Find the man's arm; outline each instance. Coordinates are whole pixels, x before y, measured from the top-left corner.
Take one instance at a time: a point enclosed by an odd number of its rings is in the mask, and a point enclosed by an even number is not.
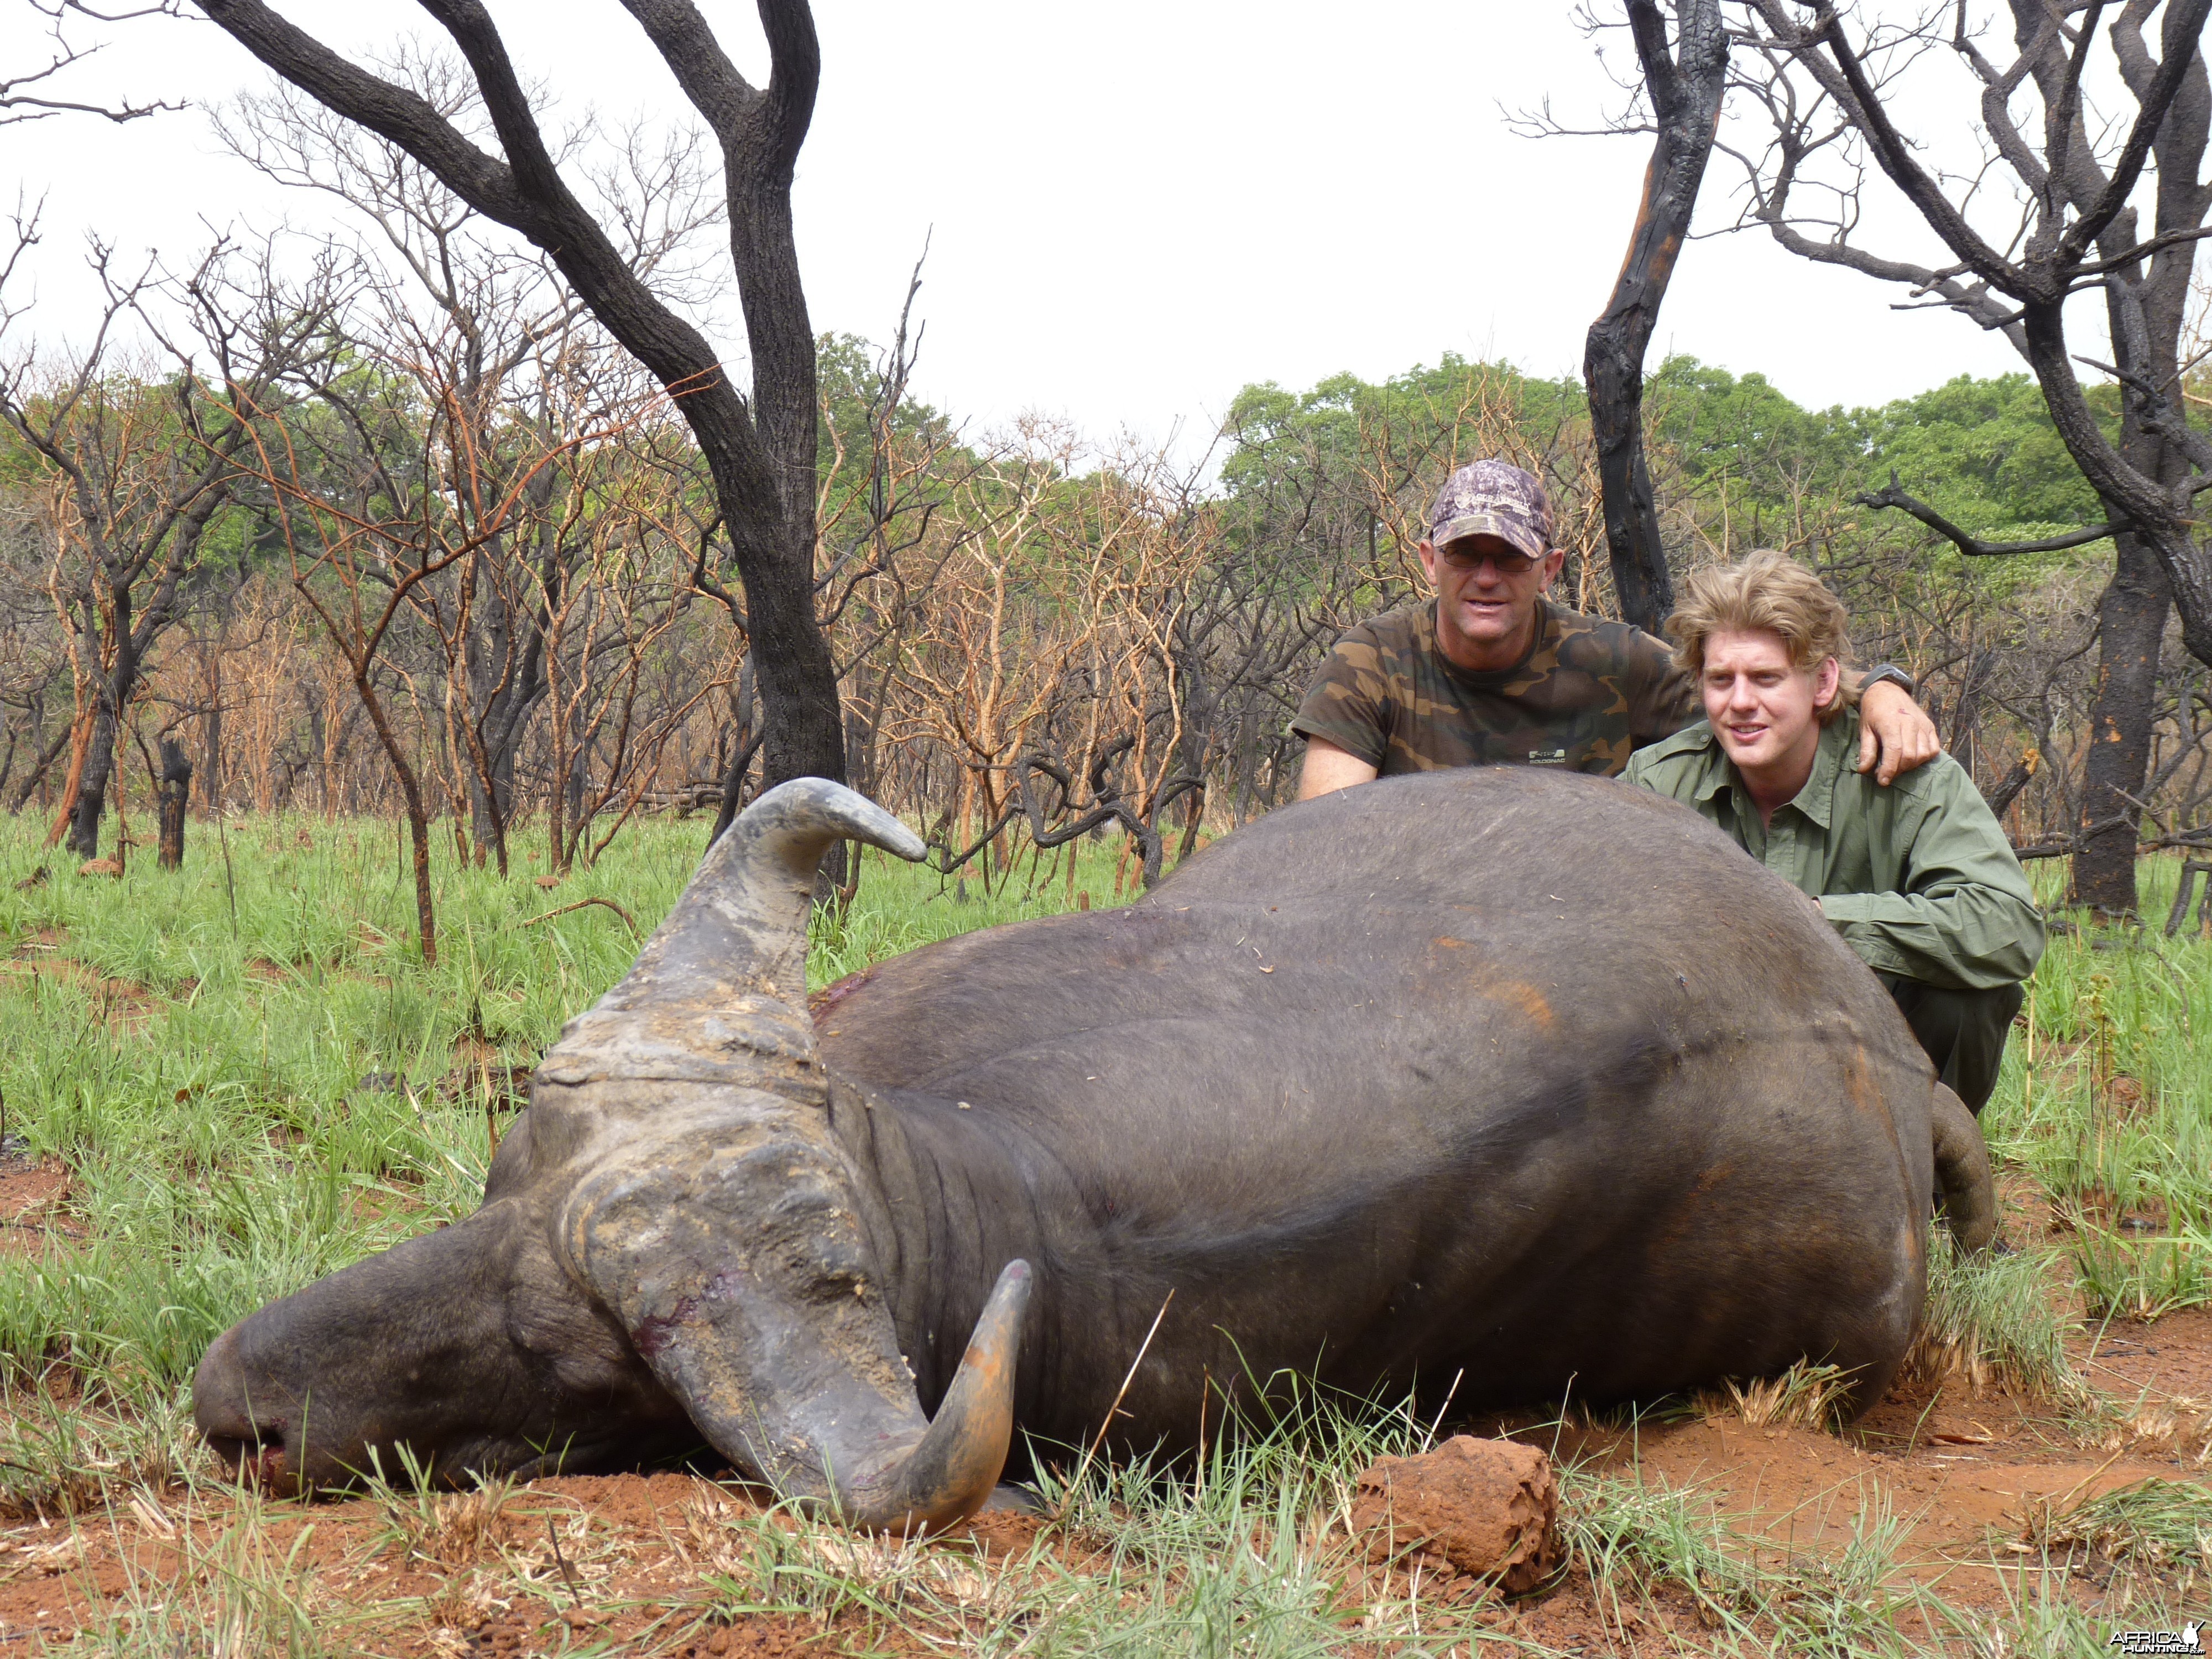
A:
[[[1886,680],[1864,688],[1861,701],[1861,751],[1855,770],[1862,774],[1874,769],[1876,783],[1887,787],[1899,775],[1918,769],[1942,751],[1935,723],[1902,688]],[[1696,680],[1673,661],[1671,649],[1653,635],[1637,635],[1653,667],[1647,714],[1638,720],[1638,745],[1673,734],[1704,718],[1702,700]],[[1845,687],[1858,689],[1861,678],[1855,670],[1845,672]]]
[[[1392,702],[1391,677],[1370,623],[1364,623],[1345,632],[1331,648],[1302,702],[1290,729],[1308,743],[1297,799],[1302,800],[1376,779],[1386,751]]]
[[[1299,801],[1372,781],[1378,775],[1378,769],[1325,738],[1310,735],[1297,797]]]

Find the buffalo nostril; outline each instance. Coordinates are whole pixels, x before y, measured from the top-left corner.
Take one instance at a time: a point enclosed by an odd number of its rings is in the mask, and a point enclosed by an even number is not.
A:
[[[261,1491],[279,1492],[284,1489],[289,1464],[280,1431],[271,1428],[266,1436],[251,1430],[242,1434],[210,1433],[206,1437],[209,1445],[228,1474]]]

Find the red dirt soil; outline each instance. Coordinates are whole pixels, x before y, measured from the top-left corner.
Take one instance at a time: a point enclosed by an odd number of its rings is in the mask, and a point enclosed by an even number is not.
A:
[[[1839,1550],[1863,1510],[1885,1504],[1908,1528],[1904,1559],[1953,1605],[1997,1613],[2022,1598],[2023,1538],[2034,1505],[2068,1503],[2146,1478],[2205,1480],[2206,1398],[2212,1392],[2212,1312],[2107,1328],[2094,1360],[2100,1388],[2142,1399],[2154,1437],[2084,1447],[2045,1408],[1953,1382],[1901,1386],[1850,1431],[1747,1426],[1736,1417],[1606,1425],[1571,1412],[1567,1426],[1476,1423],[1618,1476],[1698,1489],[1740,1528],[1771,1540],[1775,1558]],[[927,1652],[910,1637],[840,1618],[825,1629],[809,1617],[714,1614],[717,1573],[745,1578],[722,1522],[751,1507],[744,1492],[685,1473],[547,1479],[518,1489],[476,1528],[452,1521],[408,1544],[371,1500],[269,1504],[256,1536],[272,1565],[296,1547],[320,1591],[374,1615],[349,1639],[393,1659],[551,1654],[586,1648],[694,1658],[838,1651]],[[240,1516],[232,1498],[194,1502],[173,1491],[157,1506],[143,1497],[105,1512],[0,1528],[0,1648],[38,1632],[50,1639],[138,1604],[157,1603],[179,1575],[205,1577],[215,1542]],[[1492,1630],[1565,1650],[1629,1656],[1705,1649],[1695,1600],[1679,1589],[1601,1602],[1579,1562],[1550,1589],[1509,1602],[1480,1581],[1428,1571],[1419,1583],[1423,1605],[1471,1615]],[[1043,1547],[1079,1567],[1082,1540],[1058,1537],[1036,1516],[994,1513],[931,1549],[955,1575]],[[2116,1580],[2092,1558],[2052,1586],[2095,1614]],[[1360,1600],[1405,1597],[1404,1575],[1375,1570],[1346,1589]],[[1346,1651],[1375,1650],[1347,1628]]]
[[[112,1033],[119,1035],[138,1031],[151,1017],[155,998],[144,986],[126,979],[107,977],[82,962],[59,953],[67,936],[53,929],[41,929],[16,939],[12,956],[0,962],[0,975],[66,982],[76,987],[94,1006],[94,1012]]]
[[[38,1255],[51,1235],[73,1240],[82,1236],[83,1225],[62,1212],[71,1184],[66,1168],[57,1159],[37,1160],[15,1157],[0,1157],[0,1255]]]

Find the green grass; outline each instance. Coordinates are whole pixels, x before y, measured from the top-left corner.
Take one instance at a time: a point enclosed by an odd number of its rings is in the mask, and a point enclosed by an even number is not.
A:
[[[14,953],[0,995],[11,1040],[0,1048],[1,1129],[69,1164],[86,1242],[46,1256],[0,1255],[0,1359],[25,1372],[62,1359],[134,1401],[180,1384],[210,1338],[256,1305],[477,1204],[495,1127],[511,1109],[502,1076],[487,1091],[487,1067],[530,1066],[567,1017],[593,1001],[629,965],[636,944],[612,911],[592,905],[529,927],[532,918],[588,896],[611,898],[649,932],[673,902],[702,850],[706,822],[648,821],[629,832],[609,858],[546,892],[531,879],[544,865],[526,851],[511,878],[441,862],[435,879],[442,950],[426,968],[412,940],[412,899],[390,825],[286,819],[250,820],[218,838],[195,824],[185,869],[172,875],[137,860],[121,883],[61,873],[68,860],[38,851],[29,817],[0,823],[0,954]],[[870,851],[850,911],[818,919],[814,985],[935,938],[1057,908],[1057,894],[1030,897],[1018,884],[942,891],[937,877]],[[1112,850],[1092,848],[1082,878],[1110,896]],[[25,891],[14,884],[42,863],[58,872]]]
[[[1821,1519],[1841,1540],[1819,1551],[1777,1541],[1778,1524],[1790,1517],[1729,1513],[1712,1493],[1696,1485],[1658,1484],[1570,1465],[1562,1470],[1562,1517],[1575,1557],[1589,1571],[1599,1603],[1616,1630],[1633,1631],[1635,1607],[1655,1591],[1670,1590],[1694,1608],[1703,1650],[1749,1658],[1911,1659],[1964,1653],[1986,1659],[2081,1659],[2103,1651],[2115,1604],[2094,1620],[2051,1586],[2064,1581],[2064,1551],[2027,1571],[2008,1553],[1978,1562],[2003,1585],[2006,1606],[1996,1613],[1973,1610],[1948,1588],[1944,1571],[1910,1541],[1915,1516],[1899,1513],[1884,1494],[1838,1491],[1821,1499]],[[2116,1605],[2125,1607],[2133,1585],[2124,1585]]]
[[[838,1628],[844,1643],[893,1637],[983,1655],[1133,1653],[1203,1658],[1232,1653],[1260,1659],[1316,1659],[1342,1652],[1348,1638],[1388,1643],[1407,1659],[1442,1655],[1490,1636],[1473,1621],[1474,1608],[1423,1604],[1412,1582],[1358,1571],[1358,1546],[1339,1522],[1351,1512],[1353,1476],[1376,1457],[1425,1447],[1423,1427],[1407,1413],[1347,1412],[1307,1401],[1279,1421],[1218,1442],[1192,1479],[1165,1479],[1146,1465],[1088,1464],[1070,1481],[1045,1480],[1040,1493],[1049,1522],[1033,1548],[993,1564],[852,1538],[823,1527],[754,1516],[723,1522],[714,1616],[727,1619],[768,1613]]]
[[[1928,1377],[1960,1371],[1977,1389],[1992,1384],[2064,1406],[2080,1405],[2090,1392],[2065,1350],[2066,1325],[2051,1306],[2049,1281],[2059,1253],[2026,1243],[2009,1255],[1962,1260],[1946,1248],[1930,1253],[1928,1306],[1907,1366]]]
[[[435,860],[441,959],[420,962],[400,839],[392,825],[285,818],[193,826],[185,869],[170,875],[140,860],[122,882],[78,878],[29,819],[0,821],[0,1131],[69,1169],[68,1231],[17,1234],[0,1265],[0,1510],[51,1518],[95,1514],[183,1482],[197,1501],[228,1503],[189,1431],[188,1375],[208,1340],[255,1306],[477,1204],[494,1133],[515,1109],[506,1082],[629,965],[630,930],[603,906],[532,921],[586,896],[612,899],[649,930],[665,912],[702,850],[705,820],[641,822],[599,863],[547,891],[527,833],[509,878]],[[1087,1554],[1079,1571],[1053,1553],[953,1572],[930,1552],[861,1553],[828,1529],[750,1516],[714,1521],[715,1617],[768,1607],[844,1632],[951,1632],[981,1651],[1321,1654],[1358,1640],[1402,1653],[1515,1646],[1401,1592],[1349,1603],[1344,1538],[1326,1526],[1366,1458],[1420,1437],[1401,1415],[1313,1413],[1224,1444],[1196,1480],[1096,1465],[1053,1501]],[[2205,1302],[2212,1206],[2212,943],[2109,929],[2057,936],[2034,983],[2035,1045],[2017,1032],[1984,1123],[1999,1170],[2037,1182],[2072,1228],[1996,1260],[1959,1264],[1938,1250],[1923,1358],[2095,1417],[2064,1346],[2070,1327]],[[1568,1470],[1566,1522],[1580,1568],[1616,1607],[1674,1584],[1701,1611],[1702,1641],[1721,1652],[2065,1652],[2087,1626],[2070,1601],[2030,1578],[1997,1625],[1965,1623],[1901,1558],[1899,1518],[1871,1504],[1838,1550],[1784,1565],[1696,1492]],[[343,1652],[350,1641],[309,1616],[313,1573],[237,1510],[194,1538],[195,1600],[150,1579],[108,1601],[112,1626],[85,1651],[173,1653],[193,1630],[229,1631],[237,1652]],[[1118,843],[1085,843],[1072,884],[1065,865],[951,884],[871,852],[850,910],[817,913],[810,980],[815,985],[957,932],[1064,908],[1074,890],[1115,902]],[[2070,1516],[2129,1561],[2185,1564],[2200,1552],[2198,1488]],[[385,1492],[393,1549],[434,1557],[483,1494],[429,1498]],[[2162,916],[2175,865],[2147,864],[2147,913]],[[42,862],[55,872],[41,885],[15,886]]]
[[[2150,929],[2079,927],[2055,934],[2030,988],[2034,1042],[2016,1030],[1996,1094],[1982,1118],[1994,1160],[2032,1173],[2070,1228],[2063,1245],[2089,1316],[2146,1317],[2212,1301],[2212,944],[2187,931],[2172,940]],[[2163,917],[2178,879],[2179,858],[2160,857],[2142,863],[2143,915]],[[2061,897],[2062,866],[2046,862],[2034,872],[2047,903]]]
[[[2090,1498],[2057,1510],[2046,1509],[2031,1517],[2030,1540],[2055,1553],[2078,1544],[2110,1561],[2135,1564],[2180,1576],[2212,1580],[2212,1490],[2201,1484],[2151,1478]]]

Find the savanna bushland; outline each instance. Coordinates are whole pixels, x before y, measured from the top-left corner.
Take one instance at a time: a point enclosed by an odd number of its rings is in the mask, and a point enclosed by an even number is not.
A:
[[[1563,1408],[1575,1592],[1522,1611],[1358,1568],[1324,1521],[1368,1455],[1425,1441],[1437,1425],[1335,1401],[1245,1436],[1194,1485],[1070,1467],[1060,1532],[975,1563],[860,1548],[688,1486],[649,1549],[588,1483],[416,1497],[402,1480],[323,1522],[224,1487],[190,1432],[185,1381],[205,1341],[259,1303],[471,1206],[528,1069],[563,1018],[608,986],[672,899],[724,809],[749,798],[761,748],[740,599],[720,582],[690,454],[649,393],[562,416],[540,395],[460,430],[461,397],[353,349],[329,351],[330,396],[216,399],[179,373],[59,374],[21,393],[8,462],[7,996],[18,1035],[0,1069],[17,1210],[0,1270],[0,1339],[12,1370],[5,1503],[47,1530],[21,1558],[34,1594],[116,1651],[166,1651],[187,1630],[232,1632],[239,1650],[347,1651],[501,1628],[515,1607],[592,1611],[570,1634],[678,1647],[750,1623],[856,1645],[1026,1639],[1201,1650],[1215,1626],[1264,1651],[1328,1651],[1359,1630],[1403,1651],[1629,1632],[1663,1617],[1705,1644],[1792,1652],[1843,1619],[1841,1651],[1942,1650],[1992,1628],[2056,1652],[2126,1607],[2160,1607],[2206,1568],[2201,1397],[2099,1371],[2098,1342],[2140,1349],[2208,1300],[2212,1115],[2197,1025],[2212,1018],[2212,946],[2169,915],[2206,795],[2203,672],[2177,650],[2164,663],[2144,838],[2136,927],[2081,913],[2054,941],[1988,1118],[2019,1255],[1938,1276],[1912,1412],[1878,1431],[1923,1449],[2054,1437],[2104,1480],[2035,1489],[1969,1541],[1887,1491],[1838,1486],[1804,1527],[1828,1573],[1762,1553],[1771,1516],[1733,1486],[1649,1486],[1611,1450],[1622,1424]],[[1336,629],[1419,592],[1412,546],[1437,478],[1468,455],[1507,453],[1551,481],[1570,555],[1561,597],[1600,613],[1613,604],[1581,388],[1478,362],[1238,394],[1209,472],[1034,425],[984,441],[897,392],[898,352],[823,340],[821,611],[840,665],[854,780],[928,832],[934,869],[857,860],[817,916],[815,984],[955,930],[1115,899],[1291,793],[1299,753],[1285,722]],[[2015,540],[2079,517],[2084,491],[2026,377],[1954,382],[1879,410],[1804,410],[1759,377],[1671,360],[1645,392],[1662,520],[1684,564],[1760,544],[1793,549],[1851,599],[1861,655],[1910,666],[1953,751],[1991,798],[2063,921],[2095,640],[2094,549],[1977,562],[1853,497],[1897,470],[1961,524]],[[94,760],[124,611],[87,525],[86,494],[149,558],[157,611],[103,769]],[[1823,1440],[1816,1376],[1802,1398],[1656,1402],[1636,1437],[1723,1421]],[[195,526],[158,517],[225,443],[220,502]],[[190,767],[179,869],[161,867],[153,830],[183,771]],[[66,846],[92,775],[103,780],[95,874]],[[420,814],[428,880],[419,892],[409,820]]]
[[[464,202],[412,153],[295,94],[269,93],[224,112],[222,140],[252,166],[331,203],[336,230],[228,240],[172,268],[93,257],[107,326],[65,349],[0,335],[0,927],[10,1042],[0,1054],[0,1637],[109,1654],[859,1651],[2079,1653],[2212,1607],[2212,1092],[2209,691],[2171,603],[2137,604],[2143,546],[2081,534],[2109,514],[2033,374],[1953,381],[1876,410],[1804,409],[1756,373],[1674,357],[1641,374],[1637,426],[1666,569],[1778,546],[1815,567],[1851,605],[1859,659],[1899,662],[2032,869],[2057,927],[1986,1115],[2012,1254],[1936,1267],[1923,1336],[1893,1399],[1838,1431],[1821,1368],[1594,1414],[1570,1396],[1499,1425],[1309,1395],[1279,1420],[1237,1425],[1194,1471],[1048,1455],[1040,1511],[937,1547],[860,1541],[768,1507],[714,1468],[433,1490],[382,1469],[349,1502],[281,1504],[228,1483],[190,1431],[188,1376],[208,1340],[260,1303],[472,1207],[538,1054],[631,959],[716,831],[767,783],[819,761],[926,833],[929,868],[854,857],[825,876],[810,974],[815,986],[955,931],[1122,899],[1294,793],[1301,749],[1285,723],[1339,629],[1422,594],[1415,548],[1437,482],[1464,459],[1502,454],[1541,474],[1559,504],[1566,604],[1618,615],[1600,452],[1583,382],[1449,357],[1385,380],[1244,387],[1204,453],[1152,452],[1039,420],[988,433],[911,393],[918,326],[870,342],[778,326],[758,413],[686,404],[686,359],[641,357],[621,270],[678,300],[703,283],[699,238],[728,228],[727,152],[616,132],[568,219],[615,266],[532,240],[527,188]],[[1364,1556],[1343,1526],[1359,1468],[1463,1425],[1533,1437],[1561,1460],[1569,1557],[1558,1581],[1522,1601]],[[477,80],[411,55],[382,67],[457,131],[484,135]],[[2145,418],[2119,372],[2080,388],[2096,430],[2140,455]],[[2168,344],[2185,418],[2203,403],[2202,342],[2181,326]],[[733,101],[772,151],[788,112]],[[805,489],[763,507],[763,466]],[[2139,672],[2109,672],[2117,617]],[[2130,732],[2117,783],[2104,717]]]

